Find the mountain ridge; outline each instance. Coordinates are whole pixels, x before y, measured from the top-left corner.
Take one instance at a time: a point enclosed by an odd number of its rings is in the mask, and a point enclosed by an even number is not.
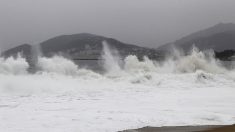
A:
[[[79,33],[81,34],[63,35],[57,36],[42,42],[42,43],[39,44],[44,55],[47,56],[52,56],[54,52],[55,53],[69,49],[74,48],[79,48],[82,50],[89,50],[91,49],[102,50],[102,43],[103,41],[107,41],[107,42],[111,47],[119,49],[128,48],[136,48],[139,50],[149,50],[153,51],[154,49],[143,47],[131,44],[124,43],[115,39],[101,36],[93,34],[87,33]],[[23,52],[23,54],[25,54],[29,53],[28,50],[28,49],[31,45],[31,47],[34,45],[27,44],[23,44],[21,45],[20,45],[2,52],[2,55],[6,56],[15,55],[16,52]]]
[[[46,57],[51,57],[55,55],[61,55],[72,60],[80,66],[89,68],[94,69],[96,68],[99,62],[95,60],[102,58],[103,52],[103,42],[106,41],[111,49],[113,55],[117,55],[117,51],[119,52],[118,56],[122,59],[129,55],[136,55],[140,60],[147,56],[152,59],[159,59],[159,53],[155,49],[147,48],[131,44],[127,44],[112,38],[86,33],[80,33],[82,34],[63,35],[57,36],[47,40],[43,42],[38,45],[34,45],[24,44],[5,51],[2,54],[3,57],[17,56],[19,51],[26,60],[32,67],[35,66],[35,57],[34,59],[35,54],[41,54]],[[94,60],[92,63],[91,60]]]
[[[231,23],[220,23],[211,27],[192,33],[191,34],[181,38],[171,43],[166,44],[158,47],[157,50],[161,50],[166,51],[173,47],[179,48],[182,49],[187,52],[192,46],[193,44],[201,50],[212,49],[218,52],[225,50],[235,49],[235,42],[234,44],[235,38],[235,33],[234,35],[235,28],[235,24]],[[229,38],[230,40],[225,41],[224,37],[220,36],[218,36],[222,34],[227,35],[231,35],[233,36]],[[226,47],[222,47],[218,45],[224,45],[225,43]],[[215,47],[219,47],[220,48],[215,48]],[[214,41],[212,40],[216,40],[216,42]]]

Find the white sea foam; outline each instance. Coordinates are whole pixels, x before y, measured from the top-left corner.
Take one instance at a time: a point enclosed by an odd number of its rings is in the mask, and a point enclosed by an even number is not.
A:
[[[221,67],[218,61],[215,60],[212,55],[208,54],[210,55],[207,57],[206,57],[205,53],[198,51],[198,49],[194,48],[193,49],[191,55],[184,57],[181,58],[177,63],[176,67],[177,71],[182,72],[186,72],[186,73],[190,72],[194,72],[198,70],[202,70],[206,72],[215,73],[222,73],[224,72],[224,68]]]
[[[227,69],[222,66],[218,60],[216,60],[210,52],[205,53],[200,51],[199,52],[197,48],[193,48],[191,54],[183,56],[182,53],[175,51],[176,54],[162,62],[159,62],[151,60],[147,57],[144,57],[142,62],[136,56],[132,55],[126,57],[123,61],[123,67],[120,66],[120,56],[114,56],[112,51],[106,42],[103,43],[104,53],[103,57],[104,61],[104,67],[107,73],[101,74],[88,69],[82,69],[72,61],[68,59],[61,56],[54,56],[50,58],[44,57],[40,54],[38,57],[36,65],[37,69],[37,73],[30,73],[26,70],[30,67],[29,66],[25,59],[19,55],[15,58],[11,57],[5,59],[0,57],[0,72],[1,76],[5,76],[13,74],[15,77],[13,78],[21,78],[22,74],[25,80],[29,79],[30,80],[35,76],[43,76],[43,78],[47,78],[50,80],[59,76],[66,80],[66,78],[71,79],[70,76],[77,80],[87,80],[91,79],[90,81],[97,79],[105,80],[105,83],[114,82],[123,83],[124,86],[126,82],[127,83],[136,83],[146,85],[155,85],[161,80],[161,76],[166,76],[170,78],[164,78],[164,80],[168,80],[175,76],[181,75],[187,78],[189,73],[196,76],[199,80],[202,79],[208,79],[207,75],[210,74],[210,76],[224,75],[231,79],[235,78],[233,69]],[[12,79],[12,83],[16,80]],[[29,81],[29,83],[33,81]]]
[[[16,57],[0,58],[0,123],[0,130],[8,132],[53,131],[57,132],[64,131],[79,131],[84,132],[91,131],[95,131],[99,132],[108,131],[112,132],[125,129],[149,126],[176,125],[188,125],[233,124],[235,121],[235,106],[234,102],[235,98],[235,74],[234,69],[227,69],[222,66],[218,60],[214,59],[212,54],[193,49],[191,53],[187,55],[183,55],[179,52],[174,56],[162,62],[154,61],[146,57],[141,61],[135,56],[131,55],[126,57],[123,61],[121,67],[117,56],[116,58],[108,46],[109,45],[104,43],[104,66],[107,73],[100,74],[88,69],[83,69],[76,65],[70,60],[61,56],[55,56],[50,58],[39,56],[36,64],[38,69],[36,73],[29,73],[27,70],[29,66],[25,59],[20,56]]]
[[[13,57],[5,58],[7,59],[3,58],[0,58],[0,74],[13,74],[17,75],[20,74],[25,74],[27,73],[27,69],[29,66],[25,59],[20,56],[22,55],[18,54],[19,55],[15,58]]]
[[[78,70],[78,66],[72,62],[73,61],[67,59],[60,56],[53,56],[52,58],[40,57],[38,60],[38,62],[37,67],[43,72],[48,72],[61,74],[66,75],[74,75],[76,74]]]

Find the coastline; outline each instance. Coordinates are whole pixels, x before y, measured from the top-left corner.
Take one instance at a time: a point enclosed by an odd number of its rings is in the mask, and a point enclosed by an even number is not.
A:
[[[158,127],[145,127],[137,129],[128,130],[120,131],[121,132],[235,132],[235,125],[209,125],[205,126],[174,126]]]

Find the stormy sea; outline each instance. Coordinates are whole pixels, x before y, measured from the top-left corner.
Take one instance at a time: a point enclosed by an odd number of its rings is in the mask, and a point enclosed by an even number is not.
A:
[[[105,70],[101,72],[94,71],[87,68],[81,67],[68,58],[58,55],[48,58],[38,53],[34,72],[29,72],[29,65],[25,58],[20,55],[16,57],[0,58],[0,130],[4,132],[62,132],[66,131],[71,132],[113,132],[150,126],[157,127],[165,126],[204,125],[229,125],[235,123],[235,63],[231,62],[228,64],[214,58],[214,54],[209,51],[200,51],[194,47],[189,54],[184,54],[176,50],[172,51],[172,55],[168,57],[163,61],[152,60],[145,56],[143,60],[139,60],[135,55],[130,55],[122,59],[109,48],[108,44],[104,42],[103,47],[104,54],[100,60],[102,65]]]

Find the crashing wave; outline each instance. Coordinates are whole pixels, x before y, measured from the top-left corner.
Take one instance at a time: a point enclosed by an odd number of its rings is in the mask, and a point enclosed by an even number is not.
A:
[[[196,72],[198,70],[202,70],[206,72],[213,73],[221,73],[225,72],[225,70],[217,60],[213,57],[212,53],[209,53],[207,54],[200,51],[196,48],[194,47],[192,50],[191,54],[187,56],[184,56],[176,60],[176,64],[175,71],[178,72],[187,73]]]
[[[42,57],[41,56],[38,60],[37,68],[41,70],[43,72],[56,73],[66,75],[73,75],[77,74],[78,66],[76,64],[69,60],[61,56],[55,56],[51,58]]]
[[[222,66],[218,60],[216,60],[210,52],[204,52],[198,51],[195,47],[189,55],[184,55],[177,52],[176,56],[161,62],[151,60],[145,56],[141,62],[136,56],[132,55],[127,56],[123,61],[121,66],[119,61],[121,60],[119,56],[115,56],[109,47],[107,43],[104,43],[104,53],[103,57],[104,63],[105,73],[97,73],[88,69],[81,68],[72,61],[61,56],[54,56],[50,58],[44,57],[41,55],[37,57],[37,61],[35,64],[37,71],[34,73],[28,73],[29,66],[28,62],[24,58],[19,55],[16,57],[0,58],[0,77],[8,79],[2,79],[1,82],[0,88],[7,89],[10,87],[10,89],[19,87],[34,87],[35,83],[40,86],[36,87],[40,89],[43,87],[44,91],[48,91],[44,89],[55,87],[60,87],[53,84],[58,80],[63,81],[70,86],[70,83],[76,85],[71,87],[81,87],[80,83],[89,82],[94,85],[94,87],[106,84],[121,84],[121,86],[126,87],[130,85],[142,85],[142,87],[150,86],[159,87],[160,84],[166,87],[171,87],[165,84],[170,83],[180,84],[182,87],[185,83],[184,80],[192,83],[196,82],[205,83],[212,83],[215,75],[219,74],[223,74],[223,81],[229,80],[233,82],[235,81],[235,69],[227,69]],[[37,79],[43,80],[51,85],[39,85],[37,81],[32,80]],[[25,86],[24,81],[28,80],[30,84]],[[13,81],[15,85],[11,84]],[[78,80],[79,84],[76,84]]]
[[[27,73],[27,69],[29,68],[28,62],[27,64],[25,57],[24,59],[19,53],[18,56],[16,58],[12,57],[6,58],[7,59],[3,58],[0,58],[0,74],[12,74],[16,75],[21,74],[25,74]]]

